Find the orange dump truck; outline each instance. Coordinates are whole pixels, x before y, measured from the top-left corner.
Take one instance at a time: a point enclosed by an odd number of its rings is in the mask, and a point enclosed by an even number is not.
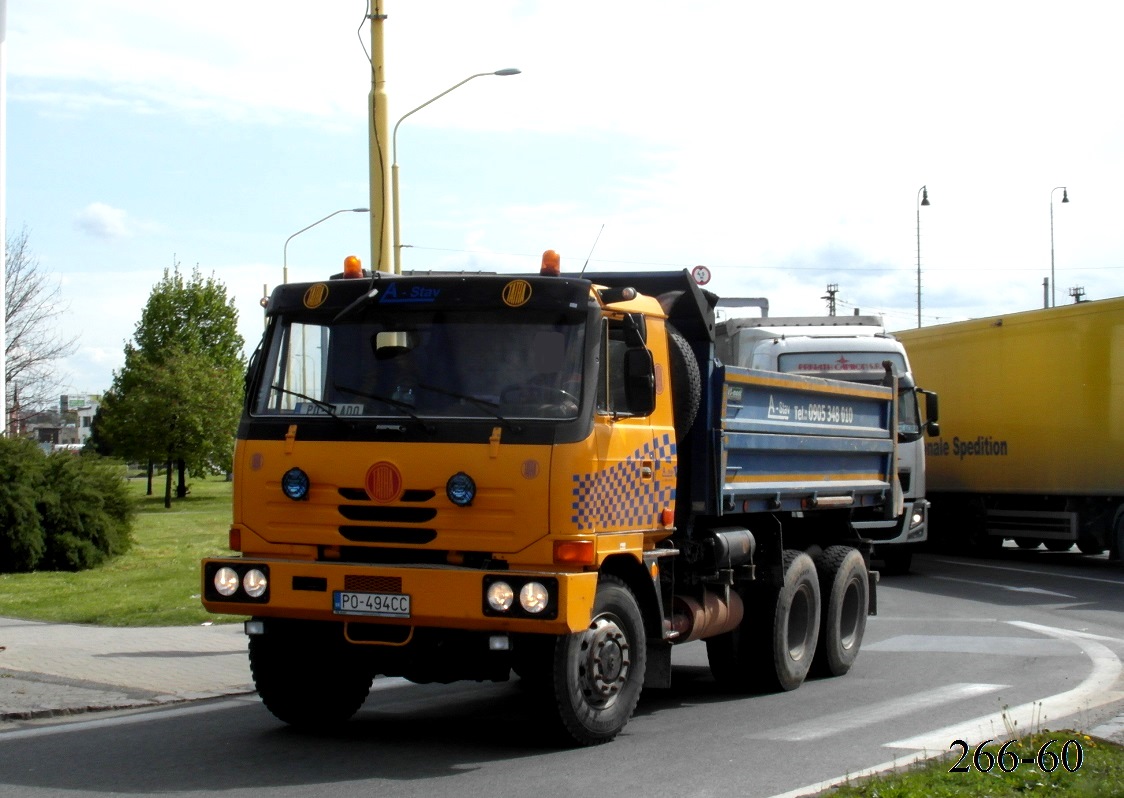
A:
[[[376,675],[400,676],[416,682],[523,679],[537,726],[570,744],[606,743],[626,725],[644,688],[670,685],[672,646],[705,639],[713,675],[732,690],[795,689],[813,667],[826,675],[843,675],[855,660],[876,596],[868,543],[849,524],[853,512],[900,515],[902,499],[896,476],[896,384],[866,385],[728,366],[715,359],[714,296],[701,290],[686,272],[561,276],[546,260],[542,274],[371,274],[277,287],[267,304],[267,331],[250,365],[235,457],[232,556],[208,558],[202,564],[203,603],[212,612],[246,616],[251,669],[260,697],[275,716],[291,724],[321,726],[344,721],[360,708]]]

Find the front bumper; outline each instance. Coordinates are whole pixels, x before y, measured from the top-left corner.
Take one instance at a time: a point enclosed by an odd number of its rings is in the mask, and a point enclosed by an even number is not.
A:
[[[484,570],[447,566],[396,566],[238,558],[207,558],[202,565],[202,604],[213,613],[399,627],[405,635],[412,626],[487,631],[569,634],[583,630],[590,622],[598,574],[519,570]],[[521,610],[517,601],[511,611],[502,613],[488,607],[484,594],[488,583],[503,579],[518,592],[521,585],[534,580],[548,586],[552,592],[547,611],[535,615]],[[213,584],[214,573],[225,566],[241,575],[254,568],[267,574],[269,587],[260,598],[252,598],[240,589],[228,597],[220,595]],[[386,597],[362,609],[341,607],[336,594]],[[372,610],[386,610],[386,615],[371,615]],[[408,615],[400,614],[408,603]]]

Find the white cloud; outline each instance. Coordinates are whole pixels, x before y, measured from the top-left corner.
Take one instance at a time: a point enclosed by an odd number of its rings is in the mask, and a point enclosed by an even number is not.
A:
[[[133,227],[129,214],[125,211],[100,202],[93,202],[83,209],[75,216],[75,223],[78,228],[90,236],[105,239],[118,239],[133,236]]]

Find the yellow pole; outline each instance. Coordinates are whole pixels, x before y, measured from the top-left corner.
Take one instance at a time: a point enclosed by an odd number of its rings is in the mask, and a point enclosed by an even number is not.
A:
[[[388,219],[390,207],[387,179],[388,142],[387,98],[385,87],[383,25],[387,17],[385,10],[386,0],[374,0],[371,15],[371,48],[372,86],[369,99],[370,222],[371,238],[371,269],[390,272],[392,266]]]

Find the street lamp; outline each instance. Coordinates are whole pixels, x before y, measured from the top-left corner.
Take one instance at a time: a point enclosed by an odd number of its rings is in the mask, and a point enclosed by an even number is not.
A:
[[[930,206],[927,191],[927,186],[922,186],[918,192],[917,217],[917,327],[921,328],[921,266],[920,243],[920,206]]]
[[[288,284],[287,253],[287,248],[289,243],[293,238],[302,233],[341,213],[349,212],[358,213],[369,213],[369,208],[355,208],[351,209],[341,209],[329,214],[324,217],[294,233],[287,238],[284,245],[283,256],[283,283]]]
[[[520,74],[522,70],[515,68],[505,68],[493,72],[473,74],[400,117],[393,128],[392,139],[392,210],[393,215],[392,224],[394,273],[401,274],[400,218],[398,171],[396,138],[399,125],[408,117],[473,79],[484,76],[508,76]]]
[[[1051,275],[1050,279],[1051,301],[1051,307],[1056,306],[1055,295],[1056,291],[1055,280],[1054,245],[1054,233],[1053,216],[1054,192],[1060,189],[1063,191],[1063,197],[1061,203],[1069,203],[1068,196],[1067,187],[1056,187],[1051,191],[1050,200],[1050,222],[1051,244]]]

